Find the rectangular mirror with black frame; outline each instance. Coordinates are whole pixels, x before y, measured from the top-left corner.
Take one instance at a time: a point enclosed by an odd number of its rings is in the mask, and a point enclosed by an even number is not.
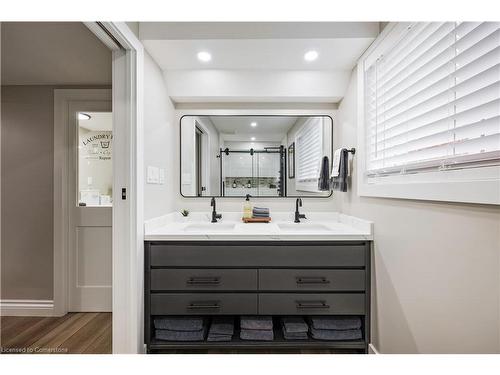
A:
[[[332,155],[332,118],[327,116],[249,115],[183,115],[180,121],[180,192],[183,197],[245,197],[247,193],[254,197],[327,197],[331,195],[331,191],[320,191],[317,185],[323,158],[327,155],[331,167]]]

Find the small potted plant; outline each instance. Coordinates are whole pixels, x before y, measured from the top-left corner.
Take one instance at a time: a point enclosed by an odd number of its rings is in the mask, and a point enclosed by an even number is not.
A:
[[[190,211],[186,209],[182,209],[180,212],[181,216],[181,220],[184,222],[188,221],[189,212]]]

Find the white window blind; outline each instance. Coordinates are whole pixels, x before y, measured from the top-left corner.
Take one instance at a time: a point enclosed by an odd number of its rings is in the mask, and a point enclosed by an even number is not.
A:
[[[366,175],[371,176],[380,176],[398,173],[412,173],[451,168],[464,168],[500,164],[500,23],[487,22],[437,23],[412,23],[399,34],[381,53],[364,66],[364,104],[366,145]]]
[[[307,121],[298,132],[295,139],[296,145],[296,178],[298,182],[313,182],[318,180],[320,164],[323,150],[323,135],[322,118],[310,118]]]

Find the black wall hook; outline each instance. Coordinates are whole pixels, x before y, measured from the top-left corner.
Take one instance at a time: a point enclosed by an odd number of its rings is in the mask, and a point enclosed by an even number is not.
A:
[[[354,148],[349,149],[351,150],[347,150],[347,152],[352,153],[354,155],[356,151],[356,149]]]

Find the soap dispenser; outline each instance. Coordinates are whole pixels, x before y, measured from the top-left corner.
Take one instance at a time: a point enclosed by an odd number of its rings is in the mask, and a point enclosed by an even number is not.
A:
[[[248,219],[252,218],[253,214],[253,210],[252,205],[250,202],[250,199],[248,199],[252,196],[249,194],[247,194],[246,197],[243,207],[243,217],[244,219]]]

